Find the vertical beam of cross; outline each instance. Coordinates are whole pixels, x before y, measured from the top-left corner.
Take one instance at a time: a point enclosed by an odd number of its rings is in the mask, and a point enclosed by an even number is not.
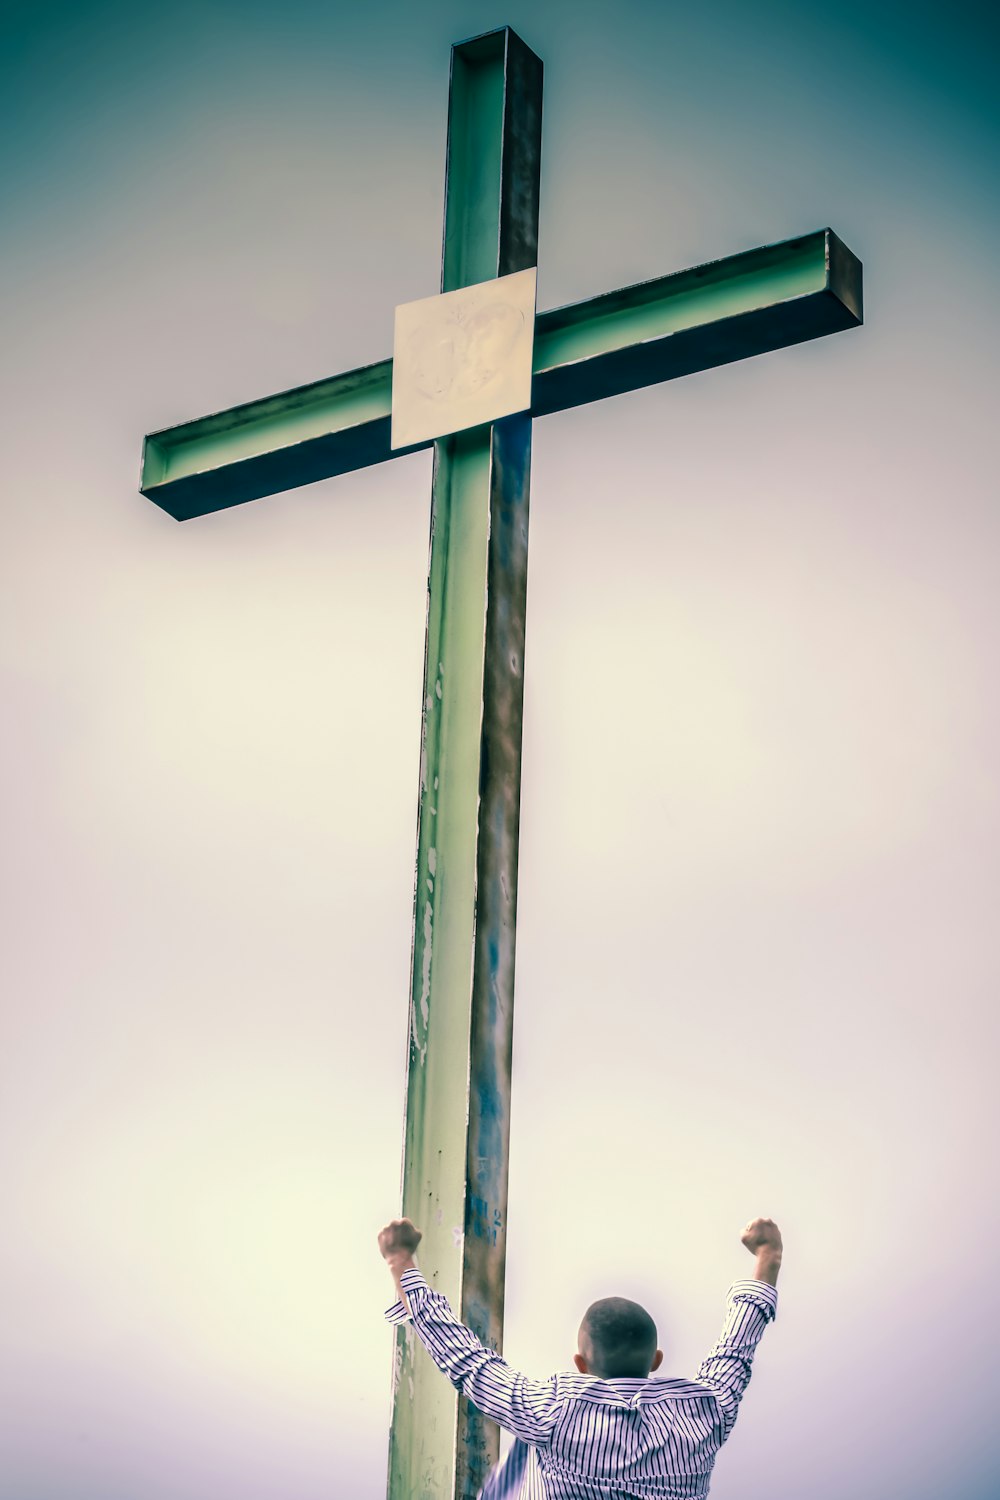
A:
[[[402,1207],[424,1230],[422,1261],[426,1273],[485,1343],[501,1345],[504,1280],[531,422],[527,413],[436,442],[434,455]],[[442,291],[451,291],[536,265],[542,63],[508,28],[454,47],[450,85]],[[390,1500],[475,1496],[498,1452],[498,1429],[450,1389],[403,1326],[397,1336],[388,1490]]]

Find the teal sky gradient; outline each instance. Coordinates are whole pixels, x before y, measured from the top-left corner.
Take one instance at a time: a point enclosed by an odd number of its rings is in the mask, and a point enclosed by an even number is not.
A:
[[[831,224],[865,263],[865,328],[538,422],[534,438],[506,1354],[533,1375],[568,1365],[582,1308],[602,1294],[637,1296],[654,1312],[670,1373],[691,1373],[717,1332],[727,1283],[750,1267],[737,1234],[751,1214],[772,1214],[787,1232],[781,1310],[713,1483],[713,1500],[986,1500],[995,1493],[996,1118],[1000,527],[994,430],[997,380],[996,22],[974,5],[544,5],[243,3],[12,7],[0,65],[4,549],[0,566],[5,937],[0,956],[0,1500],[374,1500],[384,1492],[391,1342],[380,1316],[391,1295],[374,1234],[398,1208],[430,469],[426,454],[178,526],[136,492],[142,434],[389,355],[394,307],[438,288],[449,46],[508,22],[546,62],[539,294],[542,309]]]

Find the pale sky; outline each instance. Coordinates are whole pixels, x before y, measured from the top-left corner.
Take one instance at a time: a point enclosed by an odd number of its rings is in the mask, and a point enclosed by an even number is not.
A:
[[[142,434],[389,355],[394,306],[437,290],[449,46],[508,22],[546,62],[538,304],[543,309],[830,224],[865,263],[865,328],[537,422],[534,435],[505,1355],[531,1375],[567,1367],[587,1302],[615,1292],[643,1300],[659,1325],[667,1374],[691,1374],[719,1331],[727,1284],[753,1267],[737,1236],[751,1215],[773,1215],[786,1234],[779,1312],[712,1484],[712,1500],[986,1500],[995,1493],[996,1121],[1000,519],[996,490],[995,41],[972,6],[639,5],[434,3],[126,5],[20,8],[4,51],[3,370],[4,993],[0,1042],[0,1500],[377,1500],[384,1492],[392,1343],[381,1316],[392,1295],[374,1235],[398,1211],[430,476],[426,454],[179,525],[137,494]]]

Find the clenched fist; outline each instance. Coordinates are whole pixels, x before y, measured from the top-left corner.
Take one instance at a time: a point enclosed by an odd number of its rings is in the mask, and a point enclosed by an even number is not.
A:
[[[378,1241],[380,1251],[384,1259],[388,1262],[399,1259],[412,1257],[422,1237],[422,1232],[407,1218],[392,1221],[379,1232]]]
[[[774,1221],[768,1218],[757,1218],[746,1226],[741,1236],[741,1243],[752,1253],[771,1252],[779,1256],[782,1249],[782,1240],[780,1232]]]

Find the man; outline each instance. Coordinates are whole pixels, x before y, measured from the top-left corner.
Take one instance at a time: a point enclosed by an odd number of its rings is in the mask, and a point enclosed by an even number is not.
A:
[[[422,1235],[409,1219],[391,1221],[378,1235],[379,1247],[394,1279],[399,1300],[385,1315],[391,1323],[410,1321],[432,1359],[458,1390],[517,1439],[504,1464],[495,1469],[481,1495],[485,1498],[546,1496],[548,1500],[700,1500],[707,1495],[715,1457],[732,1430],[758,1341],[776,1312],[776,1283],[782,1255],[781,1233],[771,1219],[756,1219],[746,1226],[740,1240],[756,1258],[754,1278],[736,1281],[729,1290],[726,1320],[721,1337],[692,1380],[649,1378],[662,1362],[654,1321],[642,1306],[622,1298],[605,1298],[591,1305],[580,1326],[575,1371],[536,1381],[516,1372],[458,1321],[446,1299],[428,1286],[413,1257]]]

